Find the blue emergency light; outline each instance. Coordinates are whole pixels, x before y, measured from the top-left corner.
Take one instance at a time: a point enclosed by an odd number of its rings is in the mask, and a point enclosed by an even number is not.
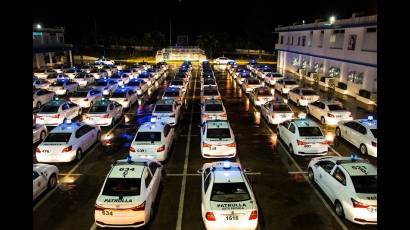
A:
[[[358,159],[357,155],[354,153],[352,153],[351,158],[352,161],[357,161]]]
[[[231,165],[229,161],[224,161],[223,166],[226,170],[227,169],[231,168]]]
[[[368,121],[373,121],[373,116],[368,116],[367,120],[368,118]]]

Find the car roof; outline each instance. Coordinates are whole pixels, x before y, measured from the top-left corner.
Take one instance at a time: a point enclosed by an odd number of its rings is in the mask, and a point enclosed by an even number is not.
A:
[[[165,125],[165,123],[157,121],[155,122],[146,122],[141,125],[138,130],[138,132],[148,132],[153,131],[158,132],[162,132]]]
[[[85,125],[84,123],[80,122],[73,122],[69,124],[65,123],[63,123],[59,125],[49,132],[52,133],[65,133],[69,132],[72,133],[79,129],[81,127]]]
[[[114,101],[104,99],[104,100],[101,99],[94,103],[95,106],[107,106]]]
[[[367,127],[372,129],[373,128],[377,129],[377,120],[360,119],[359,119],[358,120],[354,120],[357,122]]]
[[[209,166],[211,167],[211,171],[214,175],[214,183],[231,183],[244,182],[244,178],[243,178],[240,164],[235,162],[229,162],[218,161],[220,162],[209,163],[208,167]],[[229,168],[225,168],[223,164],[227,163],[231,166]]]
[[[145,167],[146,167],[146,163],[142,162],[133,162],[129,163],[125,160],[118,160],[112,167],[112,168],[110,172],[107,177],[110,178],[142,178],[142,174]],[[124,173],[124,167],[128,168],[132,168],[135,170],[128,170],[127,173]]]
[[[57,99],[59,100],[52,100],[47,103],[47,105],[61,106],[62,104],[68,102],[65,100]]]
[[[377,168],[371,164],[367,162],[362,161],[354,162],[353,161],[351,162],[341,163],[340,165],[347,171],[350,176],[360,176],[373,175],[377,175]]]
[[[221,128],[221,129],[225,128],[229,128],[229,122],[226,120],[208,120],[206,121],[207,127],[208,128]]]
[[[295,119],[291,121],[298,127],[319,127],[316,122],[313,121],[309,119]]]
[[[161,99],[156,102],[156,105],[173,105],[175,101],[176,100],[171,98],[169,99]]]
[[[205,99],[204,105],[205,104],[223,104],[223,101],[220,99]]]

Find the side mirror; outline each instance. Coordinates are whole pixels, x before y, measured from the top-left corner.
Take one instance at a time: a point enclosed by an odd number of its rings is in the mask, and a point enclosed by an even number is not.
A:
[[[198,174],[202,174],[203,173],[203,169],[198,169],[197,172]]]
[[[242,171],[244,171],[244,173],[250,173],[252,170],[248,168],[246,168]]]

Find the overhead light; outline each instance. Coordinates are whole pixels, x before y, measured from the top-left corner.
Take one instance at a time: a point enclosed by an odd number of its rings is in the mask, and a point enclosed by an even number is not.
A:
[[[335,22],[335,16],[331,16],[329,20],[331,25],[332,24]]]
[[[43,27],[39,24],[38,23],[36,27],[38,28],[36,29],[41,29]]]
[[[303,20],[302,23],[305,24],[305,20]]]

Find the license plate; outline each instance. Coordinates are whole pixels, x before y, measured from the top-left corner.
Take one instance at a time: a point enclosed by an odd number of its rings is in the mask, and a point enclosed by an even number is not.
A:
[[[239,220],[239,217],[238,216],[230,215],[225,217],[227,218],[226,219],[230,221],[235,220]]]
[[[216,147],[210,147],[210,150],[216,150]]]
[[[102,215],[105,215],[108,216],[106,215],[113,216],[113,211],[111,210],[103,210],[102,213]]]
[[[137,149],[137,152],[146,152],[146,150],[144,149]]]
[[[313,145],[309,144],[304,145],[305,148],[309,148]]]
[[[368,208],[368,211],[371,213],[377,213],[377,208]]]
[[[49,150],[42,150],[43,153],[49,153]]]
[[[281,115],[281,118],[286,118],[286,115]]]

